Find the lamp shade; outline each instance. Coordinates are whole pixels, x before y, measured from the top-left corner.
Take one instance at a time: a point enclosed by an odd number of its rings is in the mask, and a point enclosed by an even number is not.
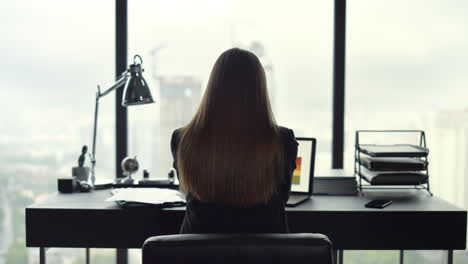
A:
[[[130,75],[125,84],[122,101],[122,106],[126,106],[155,103],[152,96],[146,81],[142,75],[143,70],[140,64],[135,63],[130,65],[130,70],[129,68]]]

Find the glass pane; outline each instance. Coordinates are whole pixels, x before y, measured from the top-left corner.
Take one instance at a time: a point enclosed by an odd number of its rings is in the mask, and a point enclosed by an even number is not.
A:
[[[17,0],[19,1],[3,1],[0,10],[0,24],[3,25],[0,46],[2,61],[0,65],[0,90],[2,122],[0,122],[0,158],[2,166],[0,173],[0,263],[37,263],[37,249],[26,250],[25,244],[24,207],[57,191],[57,177],[71,176],[71,168],[76,165],[83,145],[91,146],[92,130],[96,85],[108,83],[114,76],[115,61],[114,54],[115,39],[114,34],[114,1],[55,1],[51,0],[37,1]],[[102,100],[99,124],[97,152],[97,176],[114,176],[115,138],[114,110],[115,106],[113,95]],[[75,255],[58,250],[48,263],[71,263],[74,257],[83,254],[81,249]],[[88,157],[85,166],[89,165]]]
[[[129,261],[127,261],[131,264],[141,264],[142,262],[142,250],[140,249],[129,249]]]
[[[404,263],[409,264],[417,264],[421,263],[430,264],[443,264],[447,263],[447,251],[435,251],[437,250],[430,251],[414,250],[412,251],[404,251]],[[455,263],[465,263],[463,262],[457,262],[455,259]]]
[[[67,248],[51,248],[47,251],[46,262],[49,263],[60,263],[81,264],[86,263],[86,254],[85,249]],[[94,249],[90,249],[90,263],[105,264],[116,264],[116,249]],[[33,264],[39,263],[38,249],[30,249],[30,261],[29,263]],[[19,263],[24,263],[22,262],[16,262]],[[10,262],[6,262],[9,264]]]
[[[364,251],[360,250],[348,250],[344,251],[343,260],[344,264],[395,264],[399,263],[399,251],[391,250],[384,250],[381,251],[369,250]]]
[[[421,129],[426,130],[428,145],[431,151],[429,156],[432,187],[435,193],[461,206],[466,206],[468,198],[464,189],[467,184],[466,150],[467,124],[466,104],[468,77],[466,73],[465,61],[468,56],[468,18],[465,13],[468,3],[461,1],[434,0],[428,1],[367,1],[353,1],[349,3],[347,79],[347,164],[352,165],[354,130],[367,128],[384,129]]]
[[[154,177],[166,177],[168,168],[172,166],[169,143],[172,131],[188,122],[197,108],[206,85],[212,66],[219,55],[225,50],[235,46],[251,50],[259,56],[267,72],[269,91],[273,106],[275,116],[279,124],[293,128],[297,136],[318,137],[318,169],[326,169],[330,168],[331,116],[332,38],[333,1],[302,1],[296,0],[291,2],[261,0],[257,1],[228,1],[206,0],[195,1],[187,0],[166,1],[147,0],[129,3],[129,55],[139,54],[143,56],[146,69],[146,78],[155,97],[156,104],[129,109],[129,147],[131,155],[138,155],[142,168],[147,168]]]
[[[454,263],[456,264],[460,264],[467,263],[468,261],[468,251],[466,250],[457,250],[455,251],[454,252]]]
[[[346,163],[348,167],[353,167],[354,131],[358,129],[421,129],[426,131],[427,143],[430,150],[429,162],[431,190],[437,195],[463,208],[468,207],[468,169],[467,165],[468,151],[468,129],[467,95],[468,77],[466,63],[468,56],[468,17],[466,13],[468,2],[453,0],[419,0],[407,1],[403,0],[387,1],[360,0],[348,2],[347,44],[346,109]],[[455,251],[455,262],[460,263],[468,263],[466,251]],[[407,256],[417,256],[422,260],[425,255],[437,254],[429,252],[411,253]],[[386,142],[393,142],[396,138],[391,138]]]

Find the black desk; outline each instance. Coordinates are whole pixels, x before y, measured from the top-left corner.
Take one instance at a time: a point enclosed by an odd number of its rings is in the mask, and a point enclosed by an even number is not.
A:
[[[376,196],[371,193],[361,196],[317,196],[295,208],[286,208],[291,232],[306,232],[327,234],[336,249],[372,249],[379,250],[392,249],[401,250],[406,249],[423,250],[449,250],[449,261],[454,249],[466,249],[467,212],[437,197],[430,197],[425,191],[412,191],[412,195],[390,194],[394,204],[384,209],[368,209],[364,207],[365,203]],[[123,209],[113,202],[103,202],[110,194],[109,189],[90,193],[56,194],[26,208],[26,247],[40,247],[43,256],[45,247],[119,248],[140,248],[145,240],[151,236],[177,233],[185,211],[184,207],[160,209],[150,207],[130,208]]]

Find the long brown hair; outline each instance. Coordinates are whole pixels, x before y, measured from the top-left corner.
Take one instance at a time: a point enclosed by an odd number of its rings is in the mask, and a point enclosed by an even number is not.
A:
[[[246,206],[267,202],[275,191],[283,168],[283,151],[281,137],[273,115],[268,96],[266,79],[264,70],[258,58],[251,52],[237,48],[233,48],[222,53],[215,63],[211,73],[207,87],[198,110],[192,120],[182,130],[177,155],[180,182],[182,190],[200,200],[236,206]]]

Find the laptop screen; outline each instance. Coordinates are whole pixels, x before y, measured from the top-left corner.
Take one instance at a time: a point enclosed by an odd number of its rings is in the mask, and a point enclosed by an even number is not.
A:
[[[291,189],[292,192],[308,193],[311,194],[313,181],[315,157],[315,148],[316,142],[315,138],[296,138],[297,142],[299,143],[298,148],[298,153],[296,161],[296,168],[293,173]]]

